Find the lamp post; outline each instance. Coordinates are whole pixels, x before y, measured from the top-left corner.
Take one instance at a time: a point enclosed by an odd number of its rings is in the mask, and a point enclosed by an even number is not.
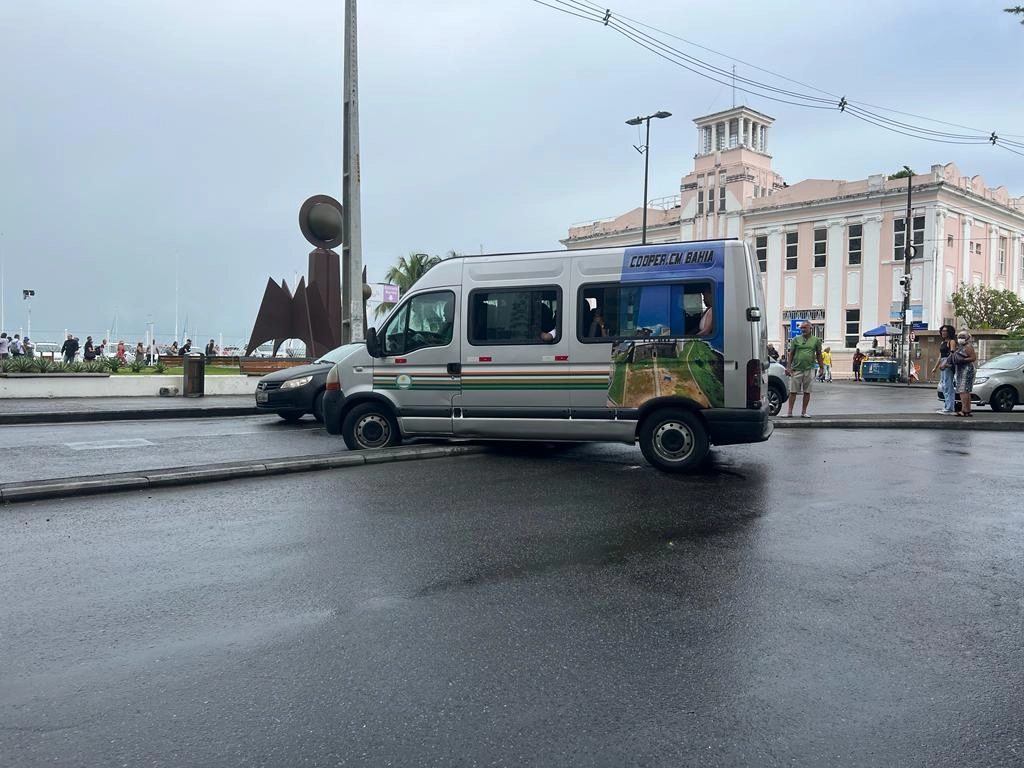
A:
[[[642,240],[641,244],[646,244],[647,218],[648,170],[649,168],[649,147],[650,123],[651,119],[656,118],[660,119],[670,117],[671,113],[664,111],[659,111],[653,114],[643,117],[639,116],[626,121],[626,125],[631,125],[638,126],[642,123],[646,123],[646,134],[645,143],[642,148],[634,145],[635,149],[643,154],[645,159],[644,168],[644,180],[642,210]]]
[[[31,336],[31,301],[35,294],[35,289],[23,289],[23,300],[28,301],[27,310],[27,330],[25,336],[30,339]]]
[[[904,233],[905,238],[904,249],[904,275],[900,281],[903,291],[902,307],[903,311],[903,325],[901,339],[902,343],[901,366],[908,386],[910,386],[912,365],[910,343],[910,334],[912,326],[912,314],[910,309],[911,289],[911,260],[916,249],[912,242],[912,195],[911,191],[913,172],[908,166],[903,166],[907,176],[907,206]]]

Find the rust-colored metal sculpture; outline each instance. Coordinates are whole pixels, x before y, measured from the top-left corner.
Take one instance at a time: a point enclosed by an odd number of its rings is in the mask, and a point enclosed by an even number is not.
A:
[[[290,338],[300,339],[306,344],[307,356],[317,358],[341,344],[341,280],[339,255],[331,249],[342,243],[342,207],[337,201],[327,195],[316,195],[305,201],[300,210],[299,223],[304,236],[316,249],[309,254],[308,270],[309,284],[301,277],[293,295],[284,279],[280,284],[269,278],[246,351],[246,356],[265,342],[272,341],[275,356],[282,342]]]

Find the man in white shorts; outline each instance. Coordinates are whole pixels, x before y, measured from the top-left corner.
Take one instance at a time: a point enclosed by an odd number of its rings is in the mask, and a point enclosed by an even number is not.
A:
[[[792,417],[797,394],[802,392],[802,418],[811,418],[807,411],[810,400],[812,384],[814,377],[815,363],[823,369],[822,350],[822,339],[811,334],[811,325],[807,321],[800,324],[801,334],[790,341],[790,347],[786,365],[786,373],[790,378],[790,392],[786,417]]]

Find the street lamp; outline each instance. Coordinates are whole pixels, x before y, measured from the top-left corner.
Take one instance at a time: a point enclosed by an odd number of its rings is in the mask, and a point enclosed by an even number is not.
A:
[[[644,180],[642,214],[642,244],[646,244],[647,216],[648,175],[649,163],[649,150],[650,120],[654,118],[660,119],[670,117],[671,113],[664,111],[659,111],[653,114],[643,117],[639,116],[626,121],[627,125],[639,126],[642,123],[646,123],[646,134],[645,143],[642,148],[634,145],[635,149],[643,154],[645,159],[644,170]]]
[[[904,228],[904,275],[899,281],[903,291],[902,304],[903,325],[901,336],[902,345],[900,366],[903,370],[908,387],[911,383],[912,359],[912,353],[910,341],[910,332],[912,328],[912,314],[910,309],[911,291],[911,261],[915,255],[916,247],[912,242],[913,227],[912,222],[912,184],[913,172],[911,168],[905,165],[904,170],[907,180],[907,201],[906,218]]]
[[[31,337],[31,300],[35,295],[35,289],[23,289],[23,300],[28,300],[27,321],[26,339]]]

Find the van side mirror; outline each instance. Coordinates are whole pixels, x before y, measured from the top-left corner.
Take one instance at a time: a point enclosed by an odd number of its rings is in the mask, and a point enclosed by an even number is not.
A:
[[[368,354],[373,358],[377,358],[381,357],[380,350],[380,346],[377,334],[375,328],[368,328],[366,335],[366,346]]]

